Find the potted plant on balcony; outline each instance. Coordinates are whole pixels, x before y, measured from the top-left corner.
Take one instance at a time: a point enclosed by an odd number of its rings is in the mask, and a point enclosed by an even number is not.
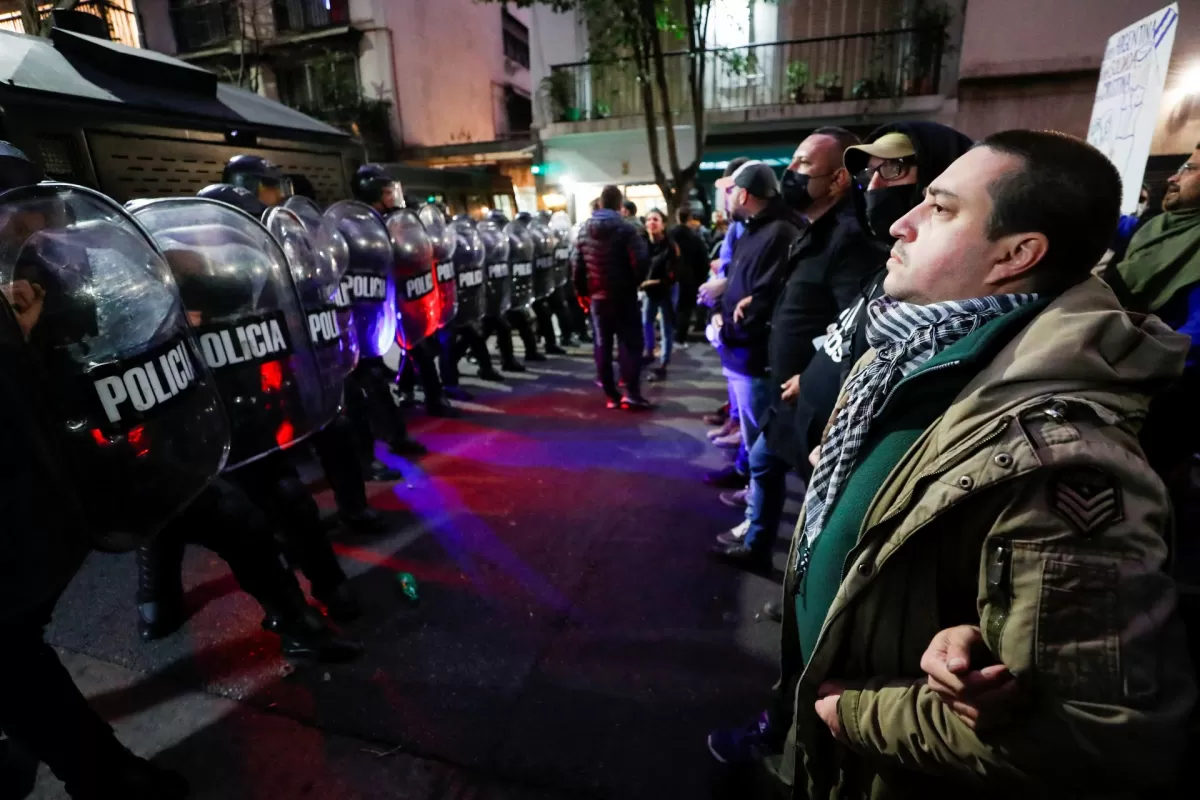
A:
[[[942,57],[951,50],[949,27],[955,13],[943,3],[921,4],[901,21],[904,26],[912,29],[910,46],[905,59],[904,68],[908,78],[905,84],[905,94],[910,95],[932,94],[936,89],[934,77],[939,70]]]
[[[838,73],[825,73],[817,78],[814,85],[822,91],[822,97],[824,102],[838,102],[842,100],[844,95],[844,88],[842,84],[842,76]]]
[[[786,89],[787,95],[792,96],[796,104],[805,104],[808,100],[805,90],[809,80],[809,67],[807,61],[790,61],[786,69]]]
[[[592,111],[592,119],[608,119],[611,115],[611,108],[609,104],[604,102],[596,102]]]
[[[575,104],[575,87],[572,75],[567,70],[555,69],[542,80],[542,89],[551,105],[554,118],[558,121],[578,122],[582,115],[581,111]]]

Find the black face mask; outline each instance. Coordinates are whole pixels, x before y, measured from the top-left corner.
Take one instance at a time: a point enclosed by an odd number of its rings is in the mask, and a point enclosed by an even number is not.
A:
[[[886,187],[865,192],[866,219],[875,237],[879,239],[891,239],[889,231],[892,225],[916,206],[920,201],[921,195],[919,187],[914,184]]]
[[[789,207],[800,213],[811,206],[814,200],[809,191],[810,176],[806,174],[801,174],[789,169],[785,169],[780,184],[782,197]]]

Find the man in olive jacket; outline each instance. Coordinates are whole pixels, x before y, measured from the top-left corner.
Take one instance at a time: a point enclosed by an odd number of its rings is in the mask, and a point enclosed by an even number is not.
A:
[[[1165,490],[1136,442],[1152,394],[1181,372],[1188,343],[1155,318],[1126,313],[1109,289],[1089,274],[1115,229],[1121,192],[1117,171],[1097,150],[1070,136],[1011,130],[987,138],[929,186],[926,200],[895,223],[884,296],[873,302],[868,322],[872,347],[847,381],[823,440],[785,574],[781,705],[742,739],[792,797],[1128,797],[1162,793],[1174,777],[1196,686],[1175,612],[1175,590],[1163,567],[1171,514]],[[932,646],[949,629],[968,632],[967,658],[939,659]],[[985,691],[1008,693],[1007,718],[986,720],[977,714]]]

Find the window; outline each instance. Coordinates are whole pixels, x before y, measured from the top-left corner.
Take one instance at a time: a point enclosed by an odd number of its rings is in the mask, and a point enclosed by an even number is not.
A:
[[[508,134],[527,133],[532,127],[532,100],[508,86],[505,90],[505,103],[508,121]]]
[[[299,32],[324,28],[333,25],[346,24],[349,20],[348,0],[274,0],[273,9],[276,29],[278,33]]]
[[[529,29],[506,10],[502,11],[503,31],[503,43],[505,57],[528,69],[530,65]]]
[[[188,52],[226,43],[233,34],[232,16],[226,0],[170,0],[170,16],[179,52]]]
[[[346,53],[337,53],[289,66],[276,67],[277,90],[280,102],[293,108],[321,110],[356,104],[360,98],[357,62],[353,55]]]

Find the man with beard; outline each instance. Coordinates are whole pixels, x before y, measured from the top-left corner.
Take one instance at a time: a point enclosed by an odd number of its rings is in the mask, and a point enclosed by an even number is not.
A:
[[[955,162],[927,188],[925,200],[891,226],[895,238],[881,297],[869,304],[866,333],[871,349],[848,379],[824,435],[785,575],[779,705],[742,736],[714,734],[708,744],[718,759],[755,758],[795,797],[831,797],[849,789],[875,797],[948,797],[969,784],[972,797],[1162,795],[1172,783],[1196,686],[1175,615],[1175,587],[1163,571],[1171,513],[1164,486],[1146,462],[1135,436],[1154,391],[1181,372],[1189,343],[1156,319],[1126,312],[1108,287],[1090,275],[1116,228],[1121,192],[1118,172],[1099,150],[1064,134],[1016,130],[990,136]],[[1008,701],[979,714],[983,691],[1004,691]]]
[[[858,210],[859,231],[869,232],[874,245],[866,248],[860,233],[854,233],[844,218],[837,222],[843,234],[837,251],[842,273],[855,283],[853,296],[839,300],[841,316],[814,355],[808,345],[819,333],[810,329],[794,336],[787,334],[788,316],[781,317],[771,335],[778,351],[803,347],[804,358],[789,365],[782,356],[772,365],[782,386],[781,402],[750,462],[753,490],[747,494],[746,518],[739,526],[719,536],[713,555],[729,562],[761,568],[766,566],[776,537],[786,498],[786,474],[796,468],[807,478],[810,467],[807,456],[817,442],[833,410],[838,392],[852,365],[868,350],[864,324],[867,302],[881,295],[887,249],[893,241],[889,226],[920,202],[929,183],[973,144],[969,138],[944,125],[928,122],[909,122],[884,125],[867,137],[867,143],[846,148],[843,158],[845,170],[853,177],[855,189],[852,199]],[[769,607],[768,614],[778,616],[778,608]],[[848,283],[838,278],[843,291]]]

